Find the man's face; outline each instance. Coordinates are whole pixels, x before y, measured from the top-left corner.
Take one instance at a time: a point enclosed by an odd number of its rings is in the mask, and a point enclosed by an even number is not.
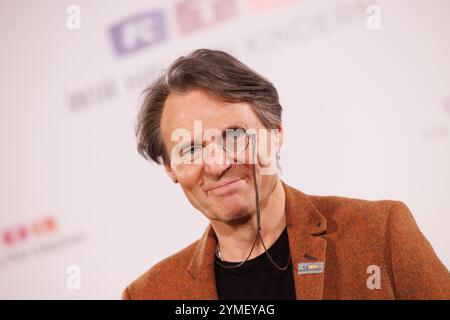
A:
[[[256,211],[255,204],[255,195],[252,171],[253,165],[250,161],[252,154],[252,143],[250,138],[249,145],[236,163],[236,155],[224,152],[219,143],[214,142],[210,139],[204,139],[203,132],[213,129],[223,132],[231,128],[240,128],[244,131],[250,129],[256,130],[256,139],[259,139],[258,131],[265,129],[249,104],[242,102],[237,103],[223,102],[201,90],[191,90],[186,93],[171,93],[166,100],[161,120],[161,128],[162,136],[172,164],[165,164],[165,170],[174,181],[178,181],[191,204],[203,213],[208,219],[220,221],[229,224],[237,224],[247,222]],[[173,164],[174,157],[172,152],[176,146],[180,144],[178,140],[172,141],[172,133],[181,127],[189,133],[194,145],[198,146],[209,147],[213,155],[220,155],[210,158],[207,162],[203,156],[200,163],[189,163]],[[263,207],[274,187],[278,178],[276,174],[262,175],[258,157],[256,169],[261,205]],[[281,143],[281,132],[275,137],[269,135],[278,148]],[[200,142],[198,129],[194,130],[196,120],[201,122]],[[272,149],[274,155],[276,149]]]

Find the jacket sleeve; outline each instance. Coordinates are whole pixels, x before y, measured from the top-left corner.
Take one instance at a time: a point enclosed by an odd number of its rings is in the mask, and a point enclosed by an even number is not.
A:
[[[424,236],[418,227],[408,207],[402,202],[396,201],[393,206],[389,218],[389,231],[390,251],[395,294],[397,299],[450,299],[450,275],[444,264],[440,261],[429,242]]]
[[[128,291],[128,287],[126,287],[123,291],[121,297],[122,300],[131,300],[131,298]]]

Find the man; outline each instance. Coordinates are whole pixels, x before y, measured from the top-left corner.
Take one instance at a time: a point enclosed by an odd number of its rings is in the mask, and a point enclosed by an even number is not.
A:
[[[124,299],[450,299],[449,273],[420,231],[406,205],[398,201],[371,201],[339,197],[307,195],[281,181],[277,173],[279,152],[283,139],[281,116],[282,111],[276,90],[271,83],[225,52],[200,49],[175,61],[165,73],[147,89],[145,99],[139,114],[137,127],[138,149],[143,156],[163,165],[170,179],[180,185],[191,204],[211,221],[202,237],[179,252],[159,262],[125,289],[122,295]]]

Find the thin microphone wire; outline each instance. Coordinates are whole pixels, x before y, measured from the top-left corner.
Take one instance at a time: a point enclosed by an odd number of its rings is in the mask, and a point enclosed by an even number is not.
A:
[[[251,249],[249,254],[245,260],[236,265],[225,265],[221,263],[215,259],[215,262],[223,268],[232,269],[238,268],[247,262],[253,251],[255,245],[258,238],[259,237],[263,246],[265,252],[270,261],[278,270],[283,271],[287,270],[291,262],[291,258],[290,253],[287,263],[284,267],[280,267],[272,258],[270,254],[265,245],[261,236],[260,214],[259,193],[256,177],[256,163],[255,159],[256,135],[251,133],[252,141],[252,151],[253,167],[252,169],[254,184],[256,203],[257,225],[256,235]]]

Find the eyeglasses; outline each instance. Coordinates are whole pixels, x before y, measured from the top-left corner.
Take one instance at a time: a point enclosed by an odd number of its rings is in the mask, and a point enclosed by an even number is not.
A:
[[[215,139],[214,143],[223,149],[227,154],[233,158],[242,154],[248,147],[251,136],[255,135],[247,133],[242,129],[238,128],[236,129],[227,129],[225,137],[219,137],[219,139]],[[201,159],[203,152],[204,147],[200,144],[195,144],[183,148],[180,152],[180,156],[182,161],[187,163],[197,161]]]

